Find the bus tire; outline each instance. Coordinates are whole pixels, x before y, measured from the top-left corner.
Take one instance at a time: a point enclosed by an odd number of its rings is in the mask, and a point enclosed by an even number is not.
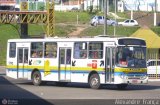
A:
[[[35,86],[39,86],[41,84],[42,80],[41,79],[41,75],[39,71],[35,71],[34,73],[33,71],[32,77],[32,81]]]
[[[91,75],[89,79],[89,84],[92,89],[99,89],[100,87],[100,79],[98,74],[96,73],[95,73]]]
[[[123,90],[129,85],[127,84],[118,84],[116,85],[118,89]]]

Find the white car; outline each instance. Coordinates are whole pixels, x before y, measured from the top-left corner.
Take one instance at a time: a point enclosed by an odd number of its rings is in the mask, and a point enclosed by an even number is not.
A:
[[[118,22],[118,25],[127,26],[138,26],[138,22],[136,20],[130,19],[128,19],[122,22]]]
[[[94,18],[93,16],[90,22],[90,23],[92,26],[96,26],[101,24],[102,26],[104,24],[105,20],[104,16],[94,16]],[[111,25],[114,26],[118,24],[115,20],[110,19],[106,18],[107,24],[107,25]]]
[[[156,60],[157,59],[151,59],[147,61],[147,74],[160,74],[160,59]]]

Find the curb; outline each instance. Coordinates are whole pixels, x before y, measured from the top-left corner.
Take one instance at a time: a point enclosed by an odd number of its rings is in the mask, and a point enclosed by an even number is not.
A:
[[[6,75],[6,68],[5,70],[6,66],[0,66],[0,76],[2,76]]]

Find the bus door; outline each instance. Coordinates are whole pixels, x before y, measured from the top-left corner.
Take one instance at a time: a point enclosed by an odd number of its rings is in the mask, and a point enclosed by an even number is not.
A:
[[[106,56],[105,61],[105,75],[106,73],[105,77],[106,83],[109,83],[114,82],[114,72],[115,58],[115,48],[113,47],[107,47],[106,49],[106,53],[105,56],[106,54],[105,58]]]
[[[70,81],[71,77],[70,71],[71,67],[71,48],[60,48],[59,63],[59,80],[62,81]]]
[[[26,69],[25,69],[28,65],[28,48],[24,48],[20,47],[21,48],[18,48],[17,62],[17,78],[27,78],[28,75]]]

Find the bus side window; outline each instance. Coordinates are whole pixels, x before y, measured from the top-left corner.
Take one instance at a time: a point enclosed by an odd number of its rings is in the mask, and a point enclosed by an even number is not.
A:
[[[31,57],[34,58],[42,58],[43,54],[43,43],[41,42],[32,42],[31,45]]]
[[[44,54],[45,58],[56,58],[57,56],[57,43],[53,42],[46,42],[45,45],[45,50],[44,48],[45,56]]]
[[[103,43],[101,42],[90,42],[89,45],[89,58],[92,59],[99,59],[103,58]]]
[[[86,59],[87,57],[87,43],[85,42],[76,42],[74,45],[74,58],[77,59]],[[86,57],[84,57],[85,55],[86,52]]]
[[[34,50],[32,53],[31,51],[32,58],[36,58],[37,56],[37,54]]]
[[[87,52],[85,51],[86,52],[81,52],[82,54],[81,55],[82,60],[83,59],[87,58]]]
[[[14,42],[10,42],[9,52],[9,56],[10,58],[14,58],[16,55],[16,43]]]
[[[98,51],[89,51],[89,56],[90,54],[89,58],[94,59],[100,58],[98,56]]]

